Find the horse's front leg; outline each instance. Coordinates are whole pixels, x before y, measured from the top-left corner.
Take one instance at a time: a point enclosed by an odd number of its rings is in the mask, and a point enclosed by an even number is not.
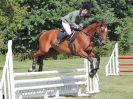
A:
[[[92,77],[96,74],[98,69],[99,69],[100,61],[100,56],[98,55],[94,55],[96,54],[92,53],[88,56],[96,58],[97,61],[96,62],[95,67],[93,64],[93,60],[94,59],[90,58],[87,60],[90,61],[90,66],[91,72],[89,73],[90,77]]]
[[[100,56],[99,55],[95,55],[95,57],[97,60],[95,65],[95,69],[98,70],[100,65]]]
[[[79,50],[79,55],[84,58],[88,59],[88,60],[90,63],[90,70],[91,70],[89,74],[89,75],[92,79],[93,77],[97,72],[97,69],[94,68],[93,60],[92,56],[93,57],[96,55],[92,53],[90,54],[89,52],[89,54],[82,50],[80,52]]]
[[[88,58],[87,58],[90,63],[90,71],[89,75],[92,79],[94,76],[97,72],[97,71],[94,67],[93,60],[94,59],[90,57]]]
[[[100,57],[92,52],[87,54],[89,55],[89,58],[87,58],[90,63],[90,73],[89,74],[92,79],[93,77],[97,72],[97,71],[99,68],[100,61]],[[95,59],[97,60],[95,65],[94,66],[93,58],[97,58]]]

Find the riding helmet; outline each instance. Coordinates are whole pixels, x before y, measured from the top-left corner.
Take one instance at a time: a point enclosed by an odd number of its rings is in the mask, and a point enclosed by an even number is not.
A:
[[[90,6],[89,2],[83,2],[81,8],[81,9],[85,9],[90,10],[91,6]]]

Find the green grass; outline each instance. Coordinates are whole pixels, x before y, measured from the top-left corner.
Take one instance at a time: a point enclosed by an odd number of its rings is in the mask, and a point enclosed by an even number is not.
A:
[[[105,74],[105,66],[108,60],[108,58],[104,57],[101,60],[100,70],[98,71],[100,82],[100,93],[93,95],[89,97],[67,97],[67,99],[99,99],[133,99],[133,73],[122,73],[121,76],[112,76],[106,77]],[[79,68],[83,68],[83,59],[79,58],[77,59],[73,59],[57,60],[48,60],[44,61],[45,63],[45,70],[49,70],[62,69],[70,69]],[[32,63],[31,59],[23,62],[14,61],[14,71],[17,72],[27,72],[28,68],[30,68]],[[4,61],[0,61],[0,76],[2,72],[2,67],[4,63]]]

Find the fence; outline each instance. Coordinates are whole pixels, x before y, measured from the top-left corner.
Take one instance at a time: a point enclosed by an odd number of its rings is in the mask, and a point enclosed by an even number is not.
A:
[[[113,75],[119,75],[121,71],[122,72],[133,72],[133,70],[129,69],[128,70],[126,69],[120,69],[120,67],[126,67],[133,66],[133,63],[124,63],[119,61],[122,60],[122,61],[125,60],[133,59],[133,56],[119,56],[118,51],[118,42],[117,44],[116,42],[115,47],[113,50],[108,62],[105,68],[106,76]]]
[[[8,43],[8,51],[6,57],[5,65],[4,65],[2,77],[0,87],[0,96],[4,95],[4,99],[21,99],[25,98],[29,99],[34,97],[38,97],[42,99],[46,99],[50,97],[55,97],[59,98],[60,96],[69,95],[84,96],[88,96],[92,93],[95,93],[99,92],[99,79],[97,74],[92,78],[89,77],[90,67],[89,63],[85,58],[84,63],[84,68],[75,69],[63,70],[46,71],[40,72],[32,72],[18,73],[14,73],[13,66],[12,47],[12,42],[11,39]],[[82,89],[86,88],[85,89],[85,90]],[[49,78],[48,76],[49,74]]]

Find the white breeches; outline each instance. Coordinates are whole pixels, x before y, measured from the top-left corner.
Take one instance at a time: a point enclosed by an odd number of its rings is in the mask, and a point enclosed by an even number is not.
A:
[[[63,27],[69,36],[72,32],[71,31],[70,25],[66,23],[62,22]]]

